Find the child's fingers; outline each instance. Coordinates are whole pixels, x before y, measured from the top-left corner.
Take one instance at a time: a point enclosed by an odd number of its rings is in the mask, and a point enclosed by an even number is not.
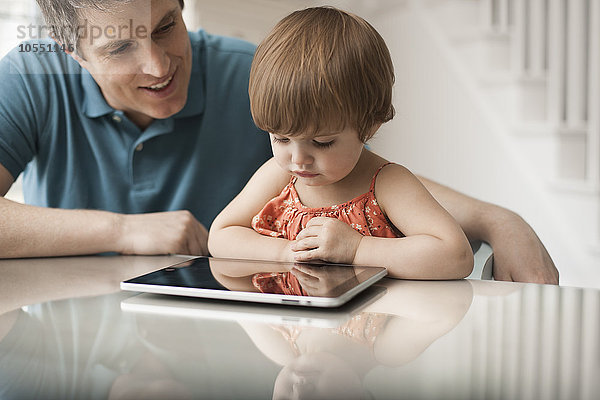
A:
[[[294,265],[293,270],[296,270],[312,276],[319,276],[314,266],[304,265],[306,264],[299,264],[299,263]]]
[[[297,240],[293,243],[291,247],[292,251],[297,251],[308,250],[316,248],[319,246],[319,241],[318,237],[309,237],[301,240]]]
[[[310,280],[312,286],[318,287],[323,277],[327,277],[327,273],[322,270],[321,267],[308,266],[304,266],[297,262],[292,270],[293,275],[303,274],[304,278],[302,279]],[[300,278],[298,275],[297,277],[299,280]]]
[[[318,281],[319,279],[304,270],[299,269],[298,267],[294,267],[290,272],[300,280],[307,282],[314,281]]]
[[[319,255],[320,253],[318,248],[316,249],[307,250],[296,252],[294,255],[294,259],[297,261],[309,261],[320,260]]]
[[[318,235],[321,230],[321,226],[319,225],[315,225],[311,226],[308,226],[301,231],[300,231],[296,237],[296,240],[302,240],[309,237],[313,237],[318,236]]]

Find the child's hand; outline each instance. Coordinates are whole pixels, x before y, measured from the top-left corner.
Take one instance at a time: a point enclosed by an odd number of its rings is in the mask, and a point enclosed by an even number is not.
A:
[[[341,263],[352,264],[362,237],[363,236],[347,224],[334,218],[324,217],[315,217],[309,221],[306,227],[297,235],[296,240],[292,246],[292,251],[295,251],[294,257],[296,261],[312,261],[319,260],[336,263]]]

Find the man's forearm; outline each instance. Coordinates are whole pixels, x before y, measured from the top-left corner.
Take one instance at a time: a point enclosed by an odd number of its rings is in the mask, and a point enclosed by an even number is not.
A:
[[[450,188],[418,175],[419,179],[436,200],[450,213],[459,224],[465,233],[468,239],[473,240],[491,241],[491,225],[495,225],[495,218],[502,215],[511,213],[510,211],[486,202],[481,201],[456,191]]]
[[[470,197],[427,179],[419,177],[421,181],[443,207],[452,215],[462,228],[469,240],[478,240],[487,242],[492,246],[494,253],[494,262],[493,275],[495,279],[524,282],[559,284],[559,273],[545,247],[531,226],[517,214],[505,208]]]
[[[57,256],[90,254],[120,250],[118,241],[120,236],[119,232],[120,218],[118,214],[103,211],[81,210],[68,210],[45,208],[20,204],[0,197],[0,258],[11,258]]]
[[[490,243],[502,239],[502,235],[503,227],[510,226],[520,226],[524,229],[531,229],[529,226],[519,215],[512,211],[494,204],[482,201],[466,195],[440,184],[423,177],[417,177],[425,186],[439,203],[451,214],[461,227],[469,240],[478,240]]]

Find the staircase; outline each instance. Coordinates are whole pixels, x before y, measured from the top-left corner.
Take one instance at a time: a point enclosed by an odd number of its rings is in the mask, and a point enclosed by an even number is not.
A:
[[[385,37],[394,55],[398,82],[396,88],[398,119],[385,128],[387,136],[373,146],[399,161],[406,160],[409,168],[480,198],[506,206],[520,213],[537,230],[561,272],[561,285],[600,287],[600,2],[595,0],[412,0],[394,15],[374,16],[372,20]],[[409,121],[417,113],[431,113],[430,118],[439,117],[447,123],[436,126],[431,122]],[[389,139],[391,135],[417,135],[425,133],[426,139]],[[436,166],[428,166],[427,153],[442,161]],[[431,143],[439,143],[444,152],[432,148]],[[425,160],[421,161],[409,153],[416,153]],[[396,155],[392,149],[405,149]]]

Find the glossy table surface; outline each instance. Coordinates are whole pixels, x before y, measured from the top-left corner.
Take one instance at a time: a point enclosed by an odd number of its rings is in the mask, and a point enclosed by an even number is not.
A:
[[[132,257],[118,256],[7,260],[0,260],[0,399],[129,399],[134,398],[205,399],[354,399],[598,399],[600,391],[600,292],[596,290],[474,280],[424,282],[384,279],[379,285],[339,310],[297,310],[282,306],[259,306],[203,300],[143,295],[120,291],[118,282],[184,259],[180,257]]]

